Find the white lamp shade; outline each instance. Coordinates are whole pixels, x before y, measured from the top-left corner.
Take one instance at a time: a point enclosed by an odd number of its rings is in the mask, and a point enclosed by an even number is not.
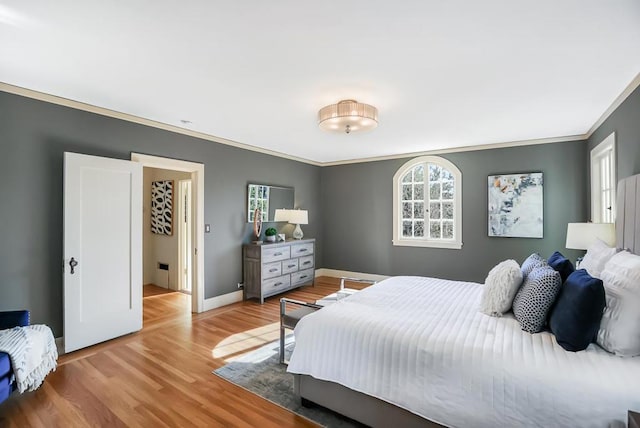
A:
[[[296,224],[300,225],[300,224],[304,225],[308,224],[308,214],[307,210],[289,210],[288,214],[289,216],[287,221],[291,224]]]
[[[615,225],[612,223],[569,223],[567,228],[566,249],[576,249],[585,250],[589,248],[598,238],[610,246],[615,246]]]
[[[291,211],[292,210],[282,209],[276,209],[273,221],[276,222],[282,222],[289,221],[289,211]]]

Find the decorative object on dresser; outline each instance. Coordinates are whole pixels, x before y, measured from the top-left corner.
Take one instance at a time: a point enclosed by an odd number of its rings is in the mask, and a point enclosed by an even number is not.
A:
[[[522,174],[500,175],[492,175],[488,177],[488,212],[489,216],[488,233],[489,237],[510,237],[543,238],[543,173],[523,173]]]
[[[265,234],[265,240],[269,242],[274,242],[276,241],[276,237],[277,231],[275,228],[271,227],[270,227],[266,229]]]
[[[287,241],[279,243],[259,244],[253,243],[243,245],[244,295],[244,299],[258,298],[262,304],[265,298],[279,293],[305,285],[312,285],[314,280],[315,252],[315,239],[305,239],[303,240]]]
[[[288,217],[289,215],[288,221],[290,224],[294,224],[297,226],[294,230],[293,235],[294,239],[299,240],[303,238],[303,233],[300,227],[301,224],[305,225],[308,224],[308,214],[307,210],[302,210],[298,209],[296,210],[288,210]]]
[[[260,237],[262,229],[262,216],[260,210],[261,209],[256,208],[254,213],[253,216],[253,228],[254,234],[256,238],[256,241],[252,241],[256,244],[261,244],[262,242],[260,239]]]
[[[284,221],[276,219],[278,209],[293,209],[294,205],[294,191],[293,187],[274,186],[263,184],[248,184],[247,191],[248,196],[247,203],[247,222],[253,222],[253,214],[256,208],[261,209],[262,219],[263,222]]]

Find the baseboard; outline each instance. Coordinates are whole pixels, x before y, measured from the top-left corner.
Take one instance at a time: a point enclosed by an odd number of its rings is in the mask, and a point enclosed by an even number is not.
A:
[[[59,356],[64,355],[64,338],[62,337],[57,337],[59,338],[55,338],[55,342],[57,350]]]
[[[211,298],[205,299],[203,306],[203,311],[207,311],[234,303],[242,301],[243,297],[243,290],[239,290],[233,292]]]
[[[315,271],[315,277],[326,276],[339,278],[342,277],[348,277],[368,280],[377,281],[381,281],[385,279],[389,278],[389,276],[356,272],[341,270],[328,269],[324,268],[320,268]]]

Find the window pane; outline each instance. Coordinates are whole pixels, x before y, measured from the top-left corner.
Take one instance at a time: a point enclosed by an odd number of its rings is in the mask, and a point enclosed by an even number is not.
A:
[[[429,181],[436,182],[434,181],[439,181],[441,178],[441,172],[442,168],[437,165],[431,164],[429,164]]]
[[[424,166],[422,165],[418,165],[420,166],[415,167],[413,171],[414,171],[414,182],[423,182],[424,180]]]
[[[414,185],[414,199],[417,200],[424,200],[424,185],[422,184],[416,184],[418,185]]]
[[[403,185],[403,200],[412,200],[413,198],[412,185]]]
[[[442,237],[445,239],[453,239],[453,224],[454,223],[450,222],[443,221],[443,228]]]
[[[402,179],[401,181],[404,183],[411,182],[412,180],[412,171],[409,171]]]
[[[414,205],[410,202],[403,202],[403,213],[402,218],[405,219],[411,219],[412,217],[412,205]]]
[[[430,219],[440,219],[441,217],[441,204],[438,202],[433,202],[429,204],[430,208]]]
[[[414,236],[417,237],[424,237],[424,221],[416,221],[414,225]]]
[[[424,218],[424,203],[420,202],[416,202],[415,204],[414,202],[414,208],[413,217],[417,219],[421,219]]]
[[[452,220],[453,218],[453,203],[451,202],[444,202],[442,205],[442,218],[444,219],[448,219]]]
[[[440,189],[441,187],[439,183],[432,183],[434,184],[430,184],[430,199],[435,200],[436,200],[440,199],[441,191]]]
[[[442,171],[441,176],[442,174],[442,180],[449,180],[453,181],[454,179],[453,174],[448,170],[443,168]]]
[[[441,222],[439,221],[431,221],[430,224],[430,236],[431,238],[440,239],[441,237]]]
[[[411,237],[413,236],[412,223],[411,221],[403,221],[403,237]]]
[[[452,181],[447,181],[442,183],[442,199],[445,200],[452,200],[454,195],[454,185]]]

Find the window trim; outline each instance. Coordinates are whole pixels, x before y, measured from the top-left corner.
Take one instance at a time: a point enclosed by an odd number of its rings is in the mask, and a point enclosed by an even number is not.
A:
[[[605,153],[610,151],[611,155],[611,169],[610,173],[611,179],[611,198],[612,222],[615,222],[616,214],[616,195],[617,183],[616,179],[617,175],[616,168],[617,161],[616,154],[616,143],[615,132],[613,132],[594,148],[590,151],[590,187],[591,211],[590,216],[592,221],[598,223],[603,222],[600,211],[602,202],[600,187],[600,178],[601,170],[599,162]]]
[[[393,178],[393,245],[398,246],[419,247],[453,249],[461,249],[463,244],[462,241],[462,173],[453,163],[446,159],[438,156],[422,156],[408,161],[398,169]],[[400,189],[402,177],[411,169],[418,165],[423,163],[427,164],[429,163],[438,165],[450,171],[454,177],[454,240],[436,240],[425,238],[421,239],[417,238],[403,238],[401,231],[400,201],[399,200],[401,193]],[[428,196],[425,188],[425,198]]]

